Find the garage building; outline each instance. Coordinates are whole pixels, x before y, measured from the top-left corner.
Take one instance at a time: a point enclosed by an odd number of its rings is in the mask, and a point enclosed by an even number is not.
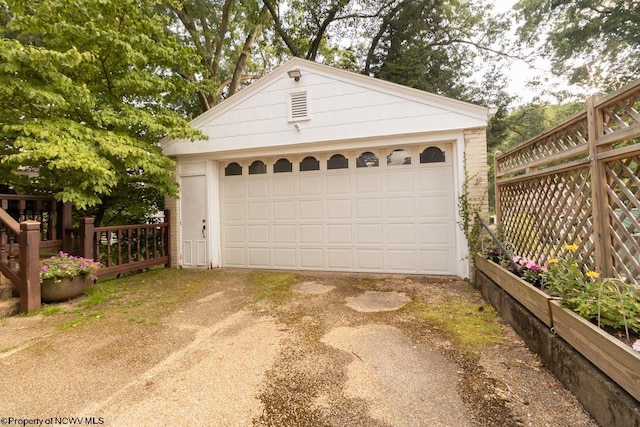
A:
[[[161,140],[164,153],[177,161],[176,174],[180,187],[180,198],[166,201],[172,212],[172,264],[188,268],[235,267],[270,269],[429,274],[468,277],[467,244],[459,225],[458,199],[467,175],[470,197],[480,199],[486,191],[486,128],[489,109],[335,68],[295,58],[191,122],[210,139],[201,141]]]

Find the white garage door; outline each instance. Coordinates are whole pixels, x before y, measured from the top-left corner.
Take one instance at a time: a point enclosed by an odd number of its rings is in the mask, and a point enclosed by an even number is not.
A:
[[[356,153],[328,153],[324,155],[284,156],[223,162],[221,169],[221,231],[222,265],[230,267],[436,274],[456,274],[455,214],[452,157],[450,144],[436,147],[393,148],[360,151]]]

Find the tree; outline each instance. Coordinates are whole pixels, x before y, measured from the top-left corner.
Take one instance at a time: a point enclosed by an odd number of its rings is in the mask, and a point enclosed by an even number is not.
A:
[[[184,77],[192,81],[208,82],[211,86],[204,85],[198,94],[199,111],[192,109],[195,113],[206,111],[266,74],[273,68],[292,56],[303,57],[313,61],[318,60],[354,70],[355,59],[349,53],[327,41],[330,25],[338,19],[339,12],[345,8],[350,0],[327,1],[323,0],[289,1],[266,0],[259,2],[252,0],[182,0],[171,5],[170,12],[174,18],[170,27],[180,35],[184,44],[194,47],[206,72],[203,76],[185,74]]]
[[[173,178],[172,161],[163,155],[157,141],[163,137],[189,139],[205,137],[188,126],[187,121],[172,108],[179,102],[179,97],[195,93],[194,85],[178,75],[177,71],[195,73],[198,62],[192,50],[181,45],[175,36],[165,31],[168,20],[159,14],[160,2],[151,0],[136,0],[67,2],[63,0],[9,0],[0,2],[0,8],[6,25],[0,28],[0,143],[2,182],[24,191],[53,192],[58,200],[73,202],[79,208],[95,207],[104,214],[108,207],[105,201],[117,191],[119,195],[144,190],[174,195],[178,190]]]
[[[515,6],[518,15],[523,23],[517,31],[522,41],[534,44],[552,61],[554,74],[567,76],[570,83],[586,86],[600,86],[606,90],[614,90],[623,84],[637,77],[640,73],[640,2],[633,0],[520,0]]]
[[[494,185],[495,180],[494,159],[496,151],[504,152],[534,137],[584,109],[584,102],[575,102],[558,105],[554,105],[535,103],[525,105],[510,112],[503,106],[498,109],[496,113],[489,121],[487,133],[488,167],[489,193],[489,207],[493,210],[495,206],[495,189]]]
[[[498,36],[507,29],[507,21],[503,18],[494,18],[490,12],[490,4],[475,0],[375,0],[364,2],[349,0],[264,0],[261,4],[252,0],[181,0],[172,4],[168,12],[173,18],[168,28],[179,35],[183,43],[194,48],[206,73],[202,76],[184,73],[184,77],[190,81],[209,82],[211,87],[204,85],[198,94],[198,104],[185,102],[191,115],[206,111],[292,56],[301,57],[421,89],[475,102],[490,102],[489,98],[497,99],[504,84],[498,86],[496,76],[502,72],[498,66],[491,74],[492,92],[488,95],[487,86],[470,78],[481,66],[475,59],[482,58],[484,64],[497,61],[501,57],[514,56]]]
[[[328,46],[327,39],[331,25],[338,21],[353,16],[348,14],[351,0],[310,0],[302,1],[296,0],[283,2],[284,7],[280,8],[277,0],[264,0],[265,5],[268,9],[272,19],[274,30],[284,44],[291,55],[315,61],[322,55],[322,50]]]
[[[488,8],[470,1],[460,0],[402,0],[386,10],[369,45],[365,62],[364,73],[416,88],[456,98],[469,100],[473,97],[470,85],[469,79],[478,66],[473,61],[480,55],[508,55],[505,46],[497,46],[497,36],[506,29],[506,23],[492,17]]]
[[[192,47],[199,57],[201,69],[194,73],[184,72],[183,77],[193,82],[199,82],[198,99],[198,106],[193,105],[191,113],[195,115],[208,110],[221,101],[234,94],[245,84],[249,84],[266,73],[265,65],[253,61],[253,48],[264,32],[268,14],[266,6],[260,6],[259,2],[252,0],[182,0],[169,3],[165,13],[173,19],[166,28],[178,34],[183,44]]]
[[[281,8],[276,0],[265,0],[273,21],[274,31],[281,40],[274,40],[274,46],[282,46],[285,54],[317,60],[408,86],[461,99],[477,101],[483,89],[471,80],[471,75],[481,67],[474,60],[481,56],[492,61],[513,55],[499,37],[507,28],[507,21],[501,17],[495,18],[490,15],[490,4],[471,0],[375,0],[368,2],[356,2],[349,0],[284,1]]]

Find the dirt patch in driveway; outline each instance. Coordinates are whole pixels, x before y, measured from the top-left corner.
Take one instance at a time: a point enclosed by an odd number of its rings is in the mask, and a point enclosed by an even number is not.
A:
[[[448,278],[381,276],[324,273],[304,275],[304,280],[336,286],[330,293],[319,295],[302,295],[276,306],[265,304],[255,309],[271,313],[291,328],[292,334],[285,342],[285,349],[267,377],[261,396],[264,406],[258,425],[344,425],[355,426],[400,425],[553,426],[558,425],[597,426],[577,402],[540,363],[511,329],[467,282]],[[346,302],[369,292],[407,295],[412,301],[397,311],[359,312],[348,307]],[[420,390],[430,380],[432,388],[454,393],[457,397],[440,401],[429,398],[430,394]],[[375,339],[378,348],[365,338],[354,339],[354,331],[365,331],[371,327],[389,333]],[[407,377],[397,376],[397,383],[390,380],[397,365],[415,368]],[[368,357],[359,354],[358,345],[366,347],[369,343]],[[447,381],[439,381],[439,372],[446,373]],[[399,352],[391,357],[388,353],[391,349]],[[429,368],[437,371],[429,379]],[[427,363],[422,368],[418,360]]]
[[[206,271],[166,270],[144,273],[104,284],[104,293],[45,309],[36,317],[15,317],[0,322],[0,397],[2,417],[48,418],[54,416],[102,416],[106,425],[201,425],[374,426],[447,425],[509,426],[548,425],[596,426],[572,396],[539,363],[522,342],[465,281],[442,278],[332,274],[276,273],[226,270]],[[404,294],[410,301],[397,311],[359,312],[347,307],[347,300],[369,292]],[[293,292],[296,284],[311,282],[318,286],[333,286],[329,292]]]

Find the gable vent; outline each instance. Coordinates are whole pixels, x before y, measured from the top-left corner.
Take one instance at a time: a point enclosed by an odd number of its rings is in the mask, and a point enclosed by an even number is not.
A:
[[[307,92],[299,92],[290,94],[290,120],[297,120],[304,119],[308,118],[308,107]]]

